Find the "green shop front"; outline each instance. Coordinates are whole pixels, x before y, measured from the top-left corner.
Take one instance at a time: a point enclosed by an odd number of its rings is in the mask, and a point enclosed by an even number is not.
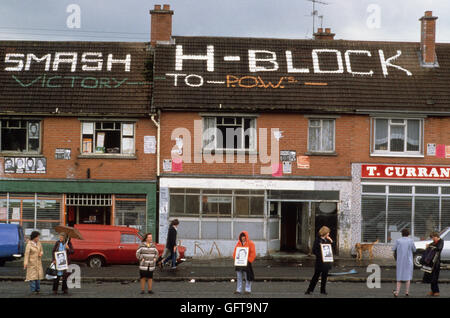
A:
[[[58,236],[54,229],[57,225],[94,224],[112,225],[133,227],[143,232],[156,232],[156,181],[84,181],[76,180],[72,181],[38,180],[16,180],[0,180],[0,223],[7,223],[20,224],[23,228],[27,237],[34,230],[38,230],[41,234],[41,242],[52,242],[57,240]]]

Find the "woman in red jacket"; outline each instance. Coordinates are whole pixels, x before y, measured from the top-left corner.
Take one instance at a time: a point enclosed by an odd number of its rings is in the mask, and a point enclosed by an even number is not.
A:
[[[244,231],[239,234],[239,240],[236,245],[233,254],[233,259],[236,259],[236,254],[237,248],[242,247],[248,248],[247,254],[248,252],[247,265],[245,266],[235,266],[237,277],[237,285],[236,294],[242,294],[242,289],[243,277],[246,281],[245,290],[245,294],[251,294],[251,284],[254,279],[254,275],[252,267],[252,263],[255,259],[256,253],[255,245],[249,238],[248,232]],[[241,252],[238,255],[239,258],[243,257],[240,254],[245,252]]]

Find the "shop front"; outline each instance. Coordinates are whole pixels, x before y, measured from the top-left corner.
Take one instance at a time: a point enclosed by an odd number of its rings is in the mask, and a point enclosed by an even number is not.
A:
[[[19,224],[23,227],[26,235],[30,235],[33,230],[38,230],[41,234],[41,241],[54,241],[58,238],[54,228],[59,225],[92,224],[114,225],[134,227],[141,231],[155,231],[156,217],[155,213],[156,195],[156,182],[109,182],[104,181],[86,182],[80,181],[0,180],[0,222]]]
[[[401,230],[408,228],[414,241],[428,239],[430,233],[434,231],[441,231],[450,225],[450,167],[446,166],[417,165],[367,164],[353,164],[355,178],[354,199],[360,201],[360,216],[359,221],[355,228],[361,231],[355,231],[354,242],[373,242],[378,240],[375,250],[375,256],[383,256],[388,257],[392,256],[391,248],[397,239],[401,237]]]
[[[330,181],[296,180],[245,179],[231,178],[196,178],[162,177],[160,181],[160,189],[159,242],[165,242],[170,221],[175,218],[179,219],[178,238],[187,249],[188,256],[197,257],[227,257],[231,256],[240,232],[245,230],[255,243],[257,255],[264,256],[281,251],[297,253],[310,253],[315,236],[319,228],[324,225],[329,226],[337,243],[336,252],[347,248],[345,230],[346,224],[342,228],[341,223],[349,213],[349,201],[351,189],[351,182],[341,180]]]

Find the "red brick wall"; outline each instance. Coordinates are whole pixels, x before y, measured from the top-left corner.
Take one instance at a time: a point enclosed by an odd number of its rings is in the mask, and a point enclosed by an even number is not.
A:
[[[144,154],[144,136],[156,136],[157,131],[150,119],[141,119],[136,122],[135,137],[136,159],[109,159],[99,158],[91,159],[79,158],[81,147],[81,121],[77,118],[45,118],[42,123],[42,138],[41,142],[42,154],[47,160],[47,172],[43,174],[4,174],[4,167],[3,158],[0,157],[1,166],[0,171],[0,176],[8,178],[34,178],[57,179],[87,179],[87,169],[90,168],[90,179],[96,179],[127,180],[152,180],[156,179],[156,154]],[[67,160],[55,159],[55,148],[71,148],[71,159]]]
[[[432,143],[441,144],[450,143],[450,130],[446,129],[450,124],[450,118],[426,118],[424,124],[425,134],[424,138],[425,158],[410,158],[370,157],[370,118],[366,116],[340,115],[336,120],[336,156],[310,156],[310,169],[299,169],[294,161],[292,165],[292,173],[285,176],[351,176],[351,163],[358,162],[374,163],[430,164],[442,165],[450,164],[450,159],[445,159],[434,157],[426,156],[426,143]],[[246,163],[241,164],[235,163],[225,163],[225,155],[222,163],[206,164],[203,159],[203,164],[194,163],[194,120],[201,120],[199,113],[175,112],[164,112],[161,118],[161,135],[163,141],[161,147],[161,173],[165,173],[162,168],[163,160],[171,158],[171,151],[175,144],[175,140],[170,140],[172,131],[177,128],[187,128],[191,134],[191,163],[183,162],[183,169],[182,174],[202,174],[245,175],[261,175],[260,170],[261,166],[269,166],[269,164],[261,164],[259,158],[256,164],[250,163],[246,155]],[[270,142],[269,132],[271,128],[278,128],[283,132],[283,136],[280,140],[280,150],[295,150],[298,156],[306,156],[307,149],[308,127],[308,118],[301,114],[268,114],[262,113],[257,119],[257,128],[267,128],[267,135]],[[269,142],[267,153],[271,154]],[[185,150],[187,141],[185,139],[184,144]],[[260,137],[258,134],[258,145]]]

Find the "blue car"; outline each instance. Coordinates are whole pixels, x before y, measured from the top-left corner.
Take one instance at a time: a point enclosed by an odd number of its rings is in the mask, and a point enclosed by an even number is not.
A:
[[[25,248],[24,233],[22,228],[20,225],[12,224],[0,224],[0,266],[4,265],[6,261],[11,261],[24,256]]]

